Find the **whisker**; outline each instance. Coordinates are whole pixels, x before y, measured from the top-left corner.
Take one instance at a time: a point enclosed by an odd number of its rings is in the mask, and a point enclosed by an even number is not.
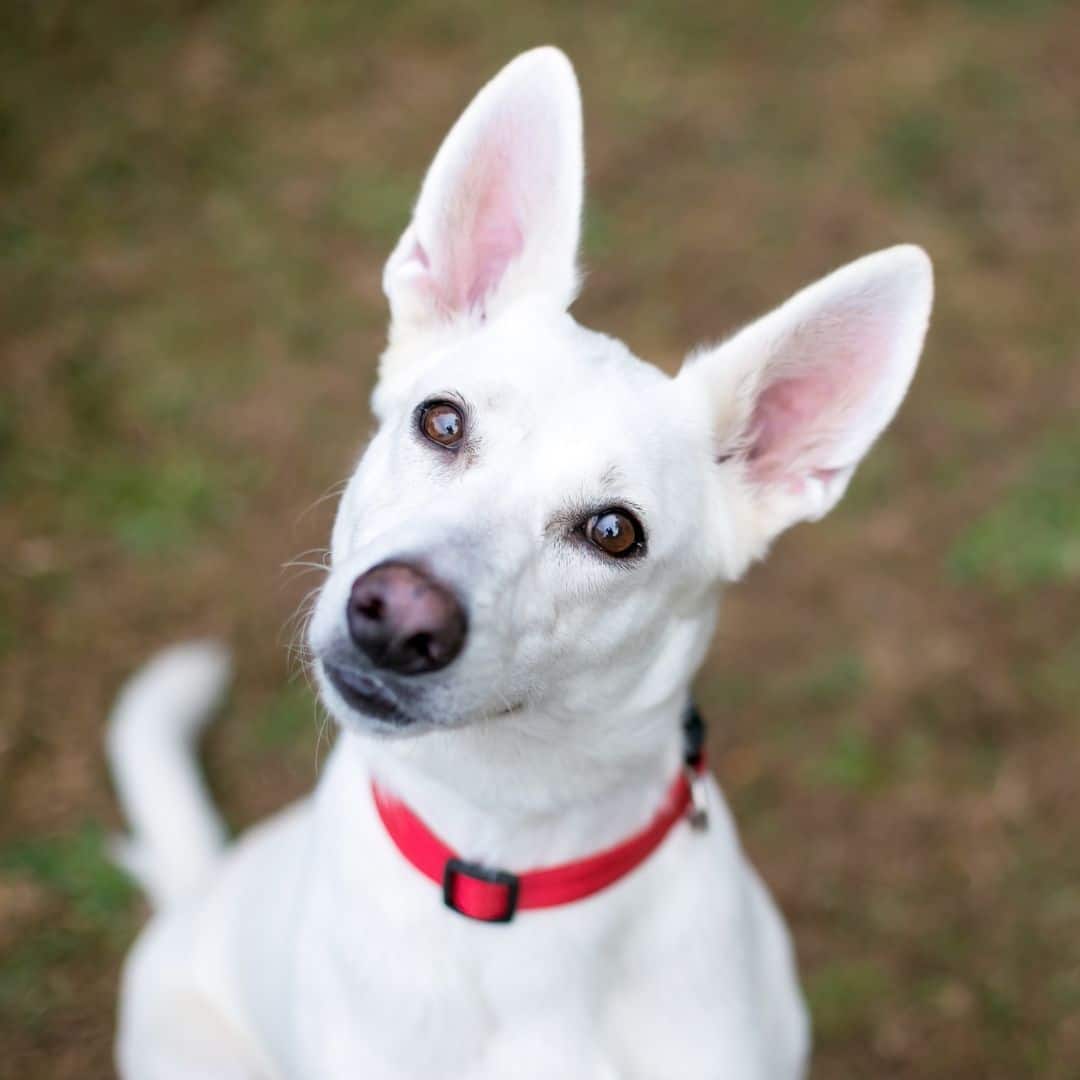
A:
[[[335,482],[301,512],[297,517],[294,524],[299,524],[309,514],[324,503],[329,500],[340,496],[348,485],[349,479],[346,478]]]

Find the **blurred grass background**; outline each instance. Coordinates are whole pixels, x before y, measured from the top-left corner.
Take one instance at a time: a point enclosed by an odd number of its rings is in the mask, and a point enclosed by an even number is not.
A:
[[[346,473],[369,428],[366,400],[385,328],[380,269],[439,140],[475,89],[517,50],[551,40],[571,53],[584,87],[590,177],[586,254],[590,275],[577,315],[670,369],[695,342],[720,336],[844,260],[903,239],[925,244],[937,262],[939,297],[924,364],[899,419],[828,522],[792,533],[728,600],[700,696],[715,729],[714,759],[747,843],[793,925],[816,1026],[815,1077],[1076,1077],[1080,1071],[1080,803],[1075,796],[1080,720],[1080,304],[1080,6],[1052,0],[756,0],[529,5],[184,0],[41,0],[0,10],[0,545],[0,1076],[108,1076],[117,969],[144,907],[102,857],[102,837],[118,823],[100,753],[103,719],[118,682],[157,645],[203,632],[232,641],[241,666],[235,703],[209,740],[209,769],[232,822],[241,827],[310,786],[326,744],[305,686],[288,668],[286,623],[311,581],[281,566],[326,541],[333,502],[312,503]]]

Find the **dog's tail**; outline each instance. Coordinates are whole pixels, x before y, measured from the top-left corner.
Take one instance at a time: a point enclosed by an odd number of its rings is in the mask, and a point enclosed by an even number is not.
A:
[[[139,881],[157,908],[178,900],[199,889],[224,847],[226,833],[199,772],[194,750],[198,736],[225,694],[232,669],[226,648],[211,642],[194,642],[173,647],[157,655],[130,679],[120,693],[110,719],[105,745],[118,795],[131,827],[131,835],[115,838],[112,856]]]

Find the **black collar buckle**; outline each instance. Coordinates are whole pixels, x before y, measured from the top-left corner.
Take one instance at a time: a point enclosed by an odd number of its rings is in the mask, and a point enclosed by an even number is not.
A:
[[[683,716],[684,764],[693,769],[700,769],[703,760],[706,737],[706,729],[704,719],[694,703],[689,702]]]
[[[490,868],[454,857],[446,861],[443,877],[443,901],[446,906],[464,917],[483,922],[496,923],[506,923],[512,921],[517,908],[520,883],[517,876],[509,872]],[[495,915],[479,915],[461,907],[455,899],[455,882],[462,877],[505,891],[505,905],[503,910]]]
[[[709,821],[704,764],[704,755],[706,735],[706,728],[704,720],[694,703],[690,701],[686,708],[683,721],[684,751],[684,770],[691,796],[691,806],[687,816],[692,828],[698,831],[704,831],[708,826]]]

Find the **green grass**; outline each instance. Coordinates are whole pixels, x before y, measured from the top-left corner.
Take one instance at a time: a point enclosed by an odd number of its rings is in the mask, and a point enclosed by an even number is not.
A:
[[[988,585],[1008,592],[1033,586],[1080,582],[1080,440],[1073,433],[1048,439],[1032,456],[1022,476],[983,517],[976,521],[957,541],[950,552],[948,567],[954,579],[968,584]]]
[[[16,413],[18,408],[13,389],[6,385],[0,385],[0,460],[4,459],[3,455],[10,452],[14,445],[16,434]]]
[[[419,192],[421,176],[393,174],[389,172],[357,169],[343,173],[328,201],[327,212],[331,221],[342,225],[358,234],[358,238],[368,241],[389,251],[407,225],[413,203]]]
[[[135,892],[129,881],[106,857],[106,837],[99,825],[90,821],[73,832],[52,836],[16,840],[0,849],[0,873],[25,875],[61,898],[83,928],[120,936],[127,931]]]
[[[163,553],[190,544],[204,527],[224,521],[230,510],[230,494],[213,466],[194,456],[177,456],[158,465],[116,460],[93,467],[83,474],[76,505],[87,518],[106,527],[124,547],[136,554]]]
[[[51,1009],[76,997],[80,991],[65,974],[68,966],[103,949],[96,936],[60,927],[51,927],[20,940],[6,952],[0,967],[0,1018],[33,1030],[47,1023]]]
[[[1062,6],[1068,0],[964,0],[964,5],[979,15],[1020,19],[1039,19],[1052,12],[1054,8]]]
[[[256,723],[254,730],[255,741],[263,748],[269,750],[313,746],[317,735],[317,717],[312,690],[305,681],[297,679],[282,689],[270,703]]]
[[[57,382],[77,435],[85,439],[95,439],[114,435],[115,411],[120,385],[115,368],[97,341],[87,337],[61,355],[57,370]]]
[[[1012,115],[1018,103],[1023,100],[1023,88],[1018,82],[1015,72],[1004,70],[981,59],[971,58],[960,64],[949,79],[949,89],[956,94],[961,106],[999,117]]]
[[[617,225],[614,215],[595,199],[590,199],[587,205],[583,222],[582,247],[585,260],[594,259],[599,260],[609,256],[617,249],[615,244]]]
[[[841,730],[834,738],[831,743],[816,759],[812,760],[807,770],[810,779],[818,784],[863,793],[867,793],[880,788],[888,779],[891,766],[868,733],[853,727],[848,727]]]
[[[0,658],[6,652],[14,647],[19,640],[14,617],[8,611],[0,610]]]
[[[895,196],[925,200],[928,189],[941,179],[950,150],[947,122],[942,112],[932,104],[906,104],[891,116],[880,131],[871,163],[871,170],[885,190]]]
[[[0,396],[0,496],[4,489],[5,464],[15,451],[17,444],[17,432],[15,416],[16,412],[14,402],[9,400],[4,396]]]
[[[866,1035],[891,993],[890,979],[885,971],[869,960],[853,960],[828,964],[808,973],[805,982],[805,990],[811,1011],[816,1037],[822,1040],[836,1040]]]
[[[886,505],[903,483],[900,453],[894,440],[887,440],[877,446],[860,465],[844,498],[837,509],[837,515],[844,519],[863,520],[868,513]]]
[[[70,968],[91,957],[124,948],[133,932],[135,890],[126,877],[106,859],[104,830],[90,821],[72,832],[50,836],[22,838],[0,848],[0,876],[27,879],[44,890],[49,905],[35,923],[21,934],[0,962],[0,1017],[33,1031],[47,1022],[52,1009],[78,999],[83,990]]]
[[[167,554],[188,547],[228,520],[239,505],[245,469],[229,467],[193,453],[177,451],[170,454],[150,456],[133,447],[126,451],[117,449],[87,457],[77,453],[59,453],[23,460],[17,490],[27,498],[38,498],[45,487],[59,500],[61,529],[71,537],[90,532],[109,537],[128,553],[143,556]]]
[[[1058,709],[1067,714],[1071,712],[1075,717],[1080,699],[1080,636],[1074,636],[1037,663],[1032,671],[1023,674],[1030,674],[1036,699],[1043,705]]]
[[[805,670],[796,677],[790,688],[791,696],[819,710],[837,710],[856,701],[867,686],[867,676],[861,656],[855,651],[846,650],[826,655],[816,660]]]

